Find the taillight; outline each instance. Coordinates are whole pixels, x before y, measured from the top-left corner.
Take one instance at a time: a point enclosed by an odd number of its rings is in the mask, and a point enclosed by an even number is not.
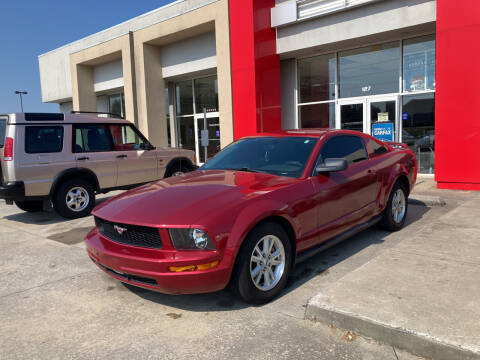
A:
[[[7,137],[5,138],[4,147],[4,161],[13,161],[13,138]]]

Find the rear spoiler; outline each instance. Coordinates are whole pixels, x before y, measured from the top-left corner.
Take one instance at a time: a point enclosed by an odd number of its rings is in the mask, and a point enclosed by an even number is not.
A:
[[[386,142],[384,143],[395,149],[407,149],[408,147],[408,145],[404,143],[396,142]]]

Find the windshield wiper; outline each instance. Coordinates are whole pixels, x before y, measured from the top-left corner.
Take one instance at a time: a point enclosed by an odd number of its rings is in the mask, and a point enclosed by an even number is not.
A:
[[[261,171],[256,170],[248,168],[249,167],[244,167],[240,168],[228,168],[224,170],[240,171],[256,173],[261,173]]]

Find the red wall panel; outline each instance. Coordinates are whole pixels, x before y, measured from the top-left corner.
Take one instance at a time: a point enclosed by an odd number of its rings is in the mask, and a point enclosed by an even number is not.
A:
[[[436,123],[435,127],[436,153],[436,164],[435,175],[439,188],[462,189],[473,189],[480,190],[480,75],[480,42],[478,38],[480,34],[480,0],[464,0],[460,1],[444,0],[437,0],[436,67]]]
[[[276,31],[270,27],[270,10],[275,4],[275,0],[229,0],[232,82],[234,131],[235,139],[260,132],[280,130],[281,125],[280,61],[276,51]]]

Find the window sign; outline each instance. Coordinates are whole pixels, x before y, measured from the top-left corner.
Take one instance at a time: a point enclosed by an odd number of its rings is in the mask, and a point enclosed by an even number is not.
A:
[[[422,91],[435,89],[435,39],[434,35],[405,40],[403,44],[403,90],[406,92]]]
[[[379,112],[377,116],[377,121],[380,122],[384,122],[389,121],[389,116],[388,112]]]
[[[372,124],[372,136],[382,141],[394,141],[394,124],[391,122],[386,122],[382,123],[376,123]]]

